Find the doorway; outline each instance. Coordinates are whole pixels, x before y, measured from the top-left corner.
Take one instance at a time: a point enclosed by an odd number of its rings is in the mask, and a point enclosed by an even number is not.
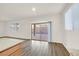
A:
[[[33,23],[31,26],[31,39],[42,41],[50,42],[51,40],[51,22],[45,22],[41,23]]]

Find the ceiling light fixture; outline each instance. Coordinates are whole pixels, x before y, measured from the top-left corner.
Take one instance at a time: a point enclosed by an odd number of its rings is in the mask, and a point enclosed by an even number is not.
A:
[[[36,10],[36,8],[33,7],[32,10],[34,13]]]

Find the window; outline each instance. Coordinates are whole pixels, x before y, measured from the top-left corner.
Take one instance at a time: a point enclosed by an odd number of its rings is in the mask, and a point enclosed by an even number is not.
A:
[[[13,31],[18,31],[20,27],[20,24],[18,23],[12,23],[11,25],[11,29],[15,30]]]
[[[79,4],[74,4],[65,14],[65,28],[66,30],[70,30],[79,31]]]
[[[70,8],[66,13],[65,16],[65,29],[68,30],[73,30],[72,18],[72,13]]]

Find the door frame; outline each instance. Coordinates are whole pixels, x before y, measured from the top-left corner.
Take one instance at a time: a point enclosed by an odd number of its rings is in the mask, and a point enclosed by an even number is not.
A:
[[[32,25],[35,24],[44,24],[49,23],[50,27],[50,32],[48,36],[50,35],[50,40],[49,38],[48,42],[51,42],[52,38],[52,25],[51,27],[52,22],[51,21],[47,21],[49,22],[46,22],[34,23],[31,24],[31,41],[32,39]]]

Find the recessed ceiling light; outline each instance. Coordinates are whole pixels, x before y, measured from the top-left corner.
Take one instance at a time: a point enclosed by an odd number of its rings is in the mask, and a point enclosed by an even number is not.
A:
[[[33,11],[35,12],[36,10],[37,9],[33,7],[32,10]]]

